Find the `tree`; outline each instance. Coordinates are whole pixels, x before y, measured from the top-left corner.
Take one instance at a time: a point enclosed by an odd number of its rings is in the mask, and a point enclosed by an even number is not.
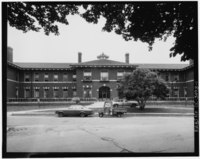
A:
[[[149,98],[150,96],[154,95],[158,98],[160,98],[164,99],[168,93],[169,91],[168,89],[165,81],[159,77],[158,77],[157,73],[151,71],[147,69],[141,69],[137,68],[139,69],[134,70],[132,74],[128,75],[125,75],[123,80],[121,82],[118,91],[122,93],[128,100],[133,99],[137,101],[140,107],[140,109],[144,109],[145,107],[146,102]]]
[[[172,35],[176,38],[174,46],[171,49],[170,57],[178,54],[182,54],[181,60],[193,59],[197,53],[198,40],[197,29],[197,2],[140,2],[118,3],[117,2],[109,3],[71,3],[64,2],[60,3],[45,3],[15,2],[7,3],[8,21],[10,25],[26,32],[30,30],[38,31],[42,27],[46,34],[52,33],[59,34],[58,27],[55,22],[66,24],[68,23],[66,16],[70,14],[80,14],[88,22],[97,23],[101,16],[107,19],[103,30],[108,32],[115,31],[115,33],[122,35],[125,40],[140,40],[149,44],[151,50],[156,38],[163,39],[167,39],[168,36]],[[81,5],[86,10],[82,13],[79,13],[78,9]],[[36,22],[38,22],[39,27],[35,26]]]
[[[59,30],[57,24],[55,23],[60,23],[68,25],[69,24],[67,20],[67,15],[73,14],[78,14],[78,6],[80,6],[75,4],[55,3],[48,3],[28,2],[10,2],[12,3],[7,3],[7,18],[10,25],[11,26],[23,31],[24,32],[30,31],[30,30],[39,32],[38,31],[43,28],[46,35],[49,35],[49,33],[53,33],[57,35],[59,34]]]
[[[154,44],[156,38],[162,39],[163,38],[166,40],[168,36],[173,35],[176,39],[174,46],[171,49],[170,57],[178,54],[182,54],[181,60],[185,61],[189,59],[194,59],[195,54],[197,54],[197,47],[198,43],[197,34],[197,2],[141,2],[135,2],[131,3],[109,3],[99,4],[85,5],[86,12],[81,15],[89,22],[97,23],[100,16],[103,16],[106,20],[105,26],[102,29],[109,32],[114,31],[118,34],[122,35],[125,40],[140,40],[149,44],[149,48],[152,49],[152,45]]]

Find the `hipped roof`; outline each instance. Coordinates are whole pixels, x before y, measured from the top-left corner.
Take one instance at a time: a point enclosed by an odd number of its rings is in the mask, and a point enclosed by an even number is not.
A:
[[[139,63],[129,64],[127,63],[110,60],[105,59],[101,59],[99,60],[95,60],[86,62],[78,63],[22,63],[18,62],[12,63],[7,63],[18,68],[25,69],[50,69],[48,70],[55,69],[62,69],[66,70],[71,69],[74,67],[114,67],[126,67],[131,68],[135,67],[140,68],[145,68],[155,70],[180,70],[188,67],[189,66],[191,65],[187,64],[147,64]]]

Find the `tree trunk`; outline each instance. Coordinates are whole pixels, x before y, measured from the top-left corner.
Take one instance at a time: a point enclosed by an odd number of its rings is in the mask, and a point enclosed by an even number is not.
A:
[[[146,100],[142,97],[143,98],[139,98],[137,99],[140,109],[140,110],[144,110],[146,102]]]
[[[143,101],[138,105],[140,106],[140,110],[144,110],[145,106],[145,102]]]

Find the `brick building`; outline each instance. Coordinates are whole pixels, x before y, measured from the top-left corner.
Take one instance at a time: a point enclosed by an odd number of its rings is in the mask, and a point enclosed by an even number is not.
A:
[[[19,63],[13,62],[13,52],[12,48],[8,47],[7,56],[7,99],[26,98],[31,98],[50,99],[54,98],[65,99],[69,99],[73,97],[102,99],[100,98],[113,98],[118,97],[117,87],[120,79],[125,73],[130,74],[135,68],[147,68],[158,73],[167,83],[170,90],[169,97],[193,97],[194,81],[194,65],[191,60],[190,65],[186,64],[129,64],[129,54],[125,54],[125,62],[121,62],[109,60],[107,55],[103,54],[99,55],[96,60],[91,61],[87,62],[82,62],[82,54],[78,53],[78,63]]]

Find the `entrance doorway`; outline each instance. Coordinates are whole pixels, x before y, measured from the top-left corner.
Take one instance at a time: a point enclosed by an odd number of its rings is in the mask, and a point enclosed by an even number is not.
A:
[[[103,98],[107,99],[110,98],[110,88],[106,86],[103,86],[99,88],[99,98],[101,99],[105,99]]]

